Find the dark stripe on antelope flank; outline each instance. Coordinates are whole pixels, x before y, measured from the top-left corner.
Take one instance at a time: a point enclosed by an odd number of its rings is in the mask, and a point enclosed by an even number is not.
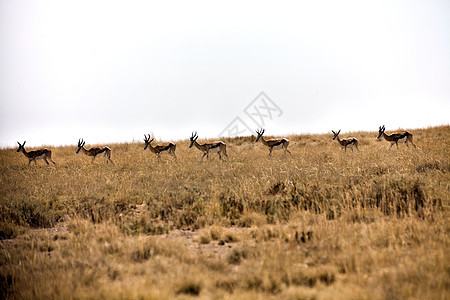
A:
[[[405,132],[402,134],[401,135],[400,139],[406,137],[410,136],[411,134],[409,132]]]
[[[282,141],[279,141],[273,144],[272,147],[274,147],[282,144],[286,141],[284,140],[280,140]]]
[[[221,144],[222,143],[218,143],[210,145],[210,148],[216,148],[220,146]]]
[[[28,152],[26,153],[29,155],[34,157],[35,156],[40,156],[45,154],[46,155],[50,152],[51,152],[50,150],[46,149],[39,149],[41,150],[36,150]]]
[[[157,146],[154,148],[161,152],[164,151],[166,151],[170,149],[173,144],[169,144],[169,145],[162,146],[161,144],[161,146]]]
[[[395,140],[401,139],[405,137],[405,134],[395,133],[390,136],[390,137],[394,139]]]
[[[105,148],[92,148],[88,150],[88,153],[93,156],[95,156],[102,153],[103,153],[110,149],[107,147],[103,147]]]

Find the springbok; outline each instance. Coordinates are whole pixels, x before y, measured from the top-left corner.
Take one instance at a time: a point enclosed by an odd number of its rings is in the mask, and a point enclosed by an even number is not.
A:
[[[148,138],[144,133],[144,139],[145,145],[144,150],[148,148],[154,153],[158,156],[158,159],[161,159],[160,154],[166,152],[171,155],[176,159],[177,158],[175,154],[176,146],[176,144],[170,142],[170,143],[162,145],[158,145],[154,147],[150,144],[154,139],[149,133]]]
[[[261,130],[256,130],[257,136],[256,141],[257,143],[260,139],[261,140],[263,144],[269,148],[269,156],[271,156],[273,150],[277,150],[281,149],[284,150],[285,154],[287,153],[291,154],[291,152],[287,149],[289,144],[289,140],[285,138],[279,139],[264,140],[263,135],[265,131],[264,129],[259,129]]]
[[[48,149],[44,148],[45,149],[40,149],[28,152],[27,152],[24,147],[26,142],[25,140],[22,145],[18,142],[17,142],[19,146],[17,150],[17,152],[22,152],[29,160],[29,166],[32,161],[34,161],[36,165],[37,164],[36,160],[38,159],[42,159],[46,162],[47,166],[49,164],[48,160],[54,164],[55,165],[57,164],[52,160],[51,155],[52,157],[52,151]]]
[[[383,138],[391,143],[391,145],[389,149],[390,150],[394,144],[396,145],[398,150],[398,142],[404,142],[409,149],[408,142],[412,144],[415,148],[417,148],[415,144],[413,142],[413,135],[407,131],[406,131],[402,133],[394,133],[390,135],[386,134],[385,131],[385,127],[384,125],[379,127],[379,133],[377,138],[380,139],[382,136]]]
[[[107,165],[109,161],[110,162],[113,163],[113,162],[110,157],[111,157],[111,149],[108,147],[94,147],[89,149],[89,150],[84,147],[85,143],[84,139],[79,139],[78,144],[78,148],[76,152],[78,154],[81,150],[85,155],[90,156],[92,156],[92,160],[91,163],[93,163],[96,157],[99,156],[104,156],[107,160]]]
[[[353,153],[353,147],[354,145],[359,152],[358,144],[358,140],[356,138],[352,137],[347,138],[342,140],[341,141],[339,137],[340,129],[337,133],[332,130],[332,132],[334,135],[333,140],[337,140],[341,147],[341,152],[343,148],[345,151],[346,152],[347,147],[350,147]]]
[[[190,144],[189,148],[193,148],[191,147],[194,146],[198,149],[203,152],[202,160],[205,156],[209,159],[209,153],[218,153],[220,159],[222,159],[221,153],[223,153],[227,158],[228,156],[226,150],[226,145],[225,143],[221,141],[217,141],[210,143],[199,144],[197,141],[198,137],[197,132],[193,132],[191,137],[190,138]]]

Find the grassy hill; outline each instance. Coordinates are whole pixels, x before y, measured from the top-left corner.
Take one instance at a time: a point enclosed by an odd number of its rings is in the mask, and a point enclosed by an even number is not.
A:
[[[141,143],[111,144],[113,165],[101,158],[91,164],[91,159],[83,154],[75,154],[76,147],[51,147],[56,167],[47,165],[42,161],[28,166],[28,160],[14,149],[0,149],[0,298],[20,299],[77,298],[170,299],[175,298],[236,299],[406,299],[442,299],[450,297],[449,221],[450,183],[450,126],[432,128],[411,130],[417,149],[408,148],[403,144],[389,151],[389,142],[376,139],[377,132],[341,133],[341,137],[354,136],[359,139],[360,152],[342,151],[331,135],[309,135],[289,136],[291,156],[276,150],[270,159],[267,148],[253,137],[225,139],[229,158],[222,161],[213,153],[209,160],[201,159],[201,152],[182,141],[177,143],[177,161],[167,155],[160,160]]]

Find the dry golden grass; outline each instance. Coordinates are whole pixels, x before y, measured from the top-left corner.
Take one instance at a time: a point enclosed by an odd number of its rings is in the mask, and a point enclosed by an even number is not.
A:
[[[226,140],[229,159],[221,162],[215,154],[202,161],[200,151],[188,148],[188,141],[177,142],[177,160],[163,155],[161,162],[149,150],[143,151],[143,144],[111,144],[113,165],[100,158],[92,165],[89,157],[75,153],[76,146],[52,148],[56,167],[45,165],[42,161],[28,166],[28,160],[14,149],[0,149],[0,298],[17,299],[27,298],[38,299],[60,298],[153,299],[193,298],[218,299],[448,299],[450,295],[449,228],[450,171],[450,126],[411,130],[418,149],[406,148],[405,144],[388,152],[389,142],[376,140],[376,132],[353,132],[347,134],[359,138],[361,151],[343,153],[331,135],[305,135],[289,137],[291,156],[275,151],[271,160],[266,147],[249,137]]]

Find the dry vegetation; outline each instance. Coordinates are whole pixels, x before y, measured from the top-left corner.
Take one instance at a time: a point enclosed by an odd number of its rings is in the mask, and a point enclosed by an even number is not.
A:
[[[359,138],[361,152],[342,152],[330,135],[290,136],[292,157],[277,152],[269,159],[267,148],[250,137],[227,140],[229,159],[221,162],[214,153],[208,161],[200,159],[201,153],[196,149],[188,149],[188,141],[177,142],[177,160],[165,155],[160,162],[150,151],[143,151],[143,143],[110,145],[115,164],[106,165],[104,158],[91,163],[89,157],[75,154],[76,147],[53,148],[53,157],[58,166],[46,166],[42,161],[27,167],[28,160],[14,149],[0,149],[0,298],[19,299],[76,298],[171,299],[175,298],[240,299],[448,299],[450,294],[449,230],[450,168],[450,126],[412,130],[418,149],[406,148],[404,144],[389,151],[387,141],[377,141],[375,132],[355,132],[348,134]]]

